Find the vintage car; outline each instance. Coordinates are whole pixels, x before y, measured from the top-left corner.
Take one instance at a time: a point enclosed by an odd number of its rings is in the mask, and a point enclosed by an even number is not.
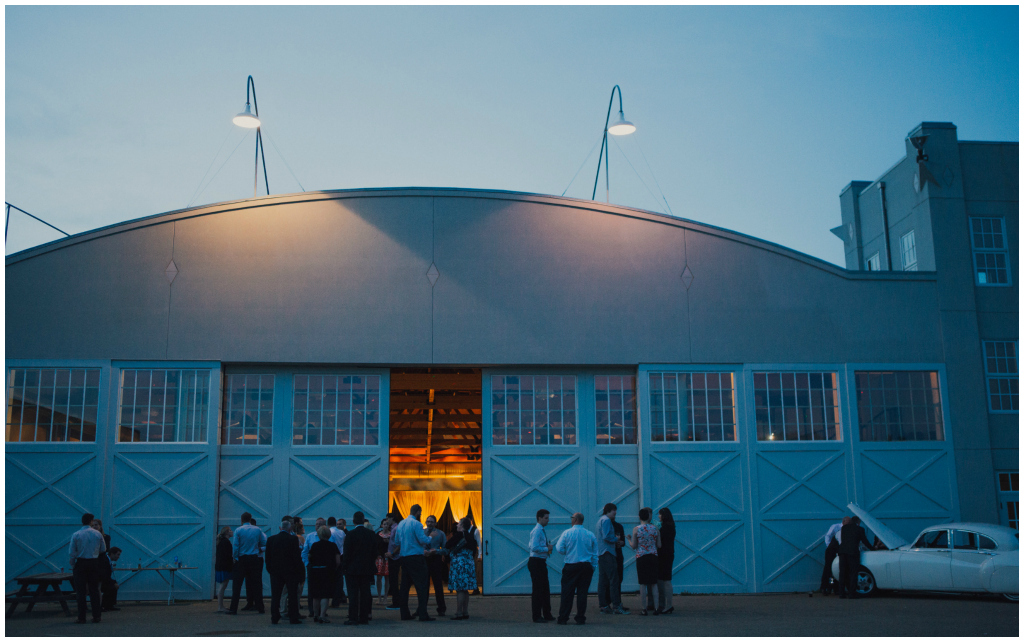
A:
[[[981,523],[946,523],[925,528],[911,544],[858,506],[851,503],[849,508],[888,550],[861,551],[861,565],[857,578],[857,592],[862,596],[872,595],[879,590],[902,590],[1000,594],[1012,601],[1018,601],[1019,536],[1016,530],[1004,526]],[[839,581],[839,557],[832,564],[832,574]]]

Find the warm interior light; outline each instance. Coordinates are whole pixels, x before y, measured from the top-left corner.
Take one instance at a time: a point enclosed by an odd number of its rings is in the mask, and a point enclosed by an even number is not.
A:
[[[608,128],[608,133],[618,136],[631,134],[636,131],[636,127],[630,122],[624,119],[623,111],[619,111],[619,119]]]
[[[232,122],[236,125],[245,128],[255,128],[260,127],[260,120],[255,116],[251,112],[249,103],[246,102],[245,111],[238,114],[233,118]]]

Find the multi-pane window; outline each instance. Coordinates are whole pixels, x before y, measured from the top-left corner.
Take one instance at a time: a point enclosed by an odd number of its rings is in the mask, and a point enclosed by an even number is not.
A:
[[[293,399],[293,445],[375,445],[379,443],[380,409],[380,375],[295,375]]]
[[[118,442],[205,442],[207,438],[210,378],[210,369],[127,369],[121,371]]]
[[[944,436],[939,379],[937,372],[923,371],[890,371],[886,372],[857,372],[855,376],[856,381],[860,436],[861,441],[912,441],[943,440]]]
[[[984,341],[983,345],[990,412],[1018,412],[1018,345],[1016,341]]]
[[[232,374],[225,377],[223,405],[223,443],[235,445],[270,445],[272,441],[272,422],[274,399],[274,375],[266,374]]]
[[[865,269],[868,271],[881,271],[879,253],[876,252],[866,260]]]
[[[971,239],[974,258],[976,285],[1009,285],[1010,279],[1008,268],[1008,257],[1006,237],[1002,218],[994,217],[971,217]]]
[[[835,372],[755,372],[753,376],[754,382],[755,415],[758,441],[819,441],[840,439],[839,407]]]
[[[543,375],[492,375],[492,441],[494,445],[576,445],[576,380],[575,376]]]
[[[597,438],[597,444],[637,444],[636,417],[636,396],[635,377],[631,375],[596,375],[595,380],[595,395]]]
[[[904,271],[917,271],[917,260],[915,235],[913,230],[901,236],[900,240],[901,258]]]
[[[1003,518],[1001,521],[1010,527],[1015,529],[1019,529],[1019,472],[998,472],[999,495]]]
[[[736,418],[733,374],[728,372],[651,372],[649,376],[651,417],[651,440],[657,442],[702,441],[736,441]]]
[[[96,430],[100,369],[63,368],[11,368],[8,372],[8,406],[6,442],[58,441],[63,442],[93,442],[96,438]]]

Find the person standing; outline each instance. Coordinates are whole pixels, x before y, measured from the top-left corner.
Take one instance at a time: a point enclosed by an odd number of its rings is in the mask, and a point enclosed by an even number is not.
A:
[[[318,532],[319,527],[326,525],[326,521],[322,516],[315,519],[314,527],[310,533],[305,536],[301,554],[303,562],[306,568],[306,573],[307,581],[309,581],[309,552],[313,544],[319,541]],[[309,617],[315,617],[314,603],[311,592],[307,592],[307,601]]]
[[[100,585],[102,595],[101,604],[103,612],[114,611],[121,610],[116,606],[119,584],[113,577],[113,571],[115,566],[121,555],[121,549],[117,547],[112,547],[98,557],[100,561],[101,580]]]
[[[437,521],[435,516],[431,515],[426,518],[426,534],[430,539],[429,547],[433,552],[425,556],[429,579],[433,587],[435,597],[436,611],[439,616],[444,616],[446,612],[446,606],[444,592],[444,582],[447,570],[441,551],[445,546],[447,539],[444,533],[436,527]]]
[[[469,618],[468,612],[469,592],[477,587],[476,571],[474,562],[478,548],[477,542],[470,532],[472,524],[468,517],[464,517],[457,523],[455,532],[445,545],[450,559],[449,588],[456,592],[456,614],[449,619],[456,620],[464,620]]]
[[[832,590],[831,580],[832,578],[832,566],[835,559],[839,553],[839,547],[841,540],[841,528],[849,522],[849,517],[844,516],[841,522],[832,525],[828,530],[824,538],[824,542],[826,546],[825,555],[825,562],[823,568],[819,590],[822,595],[829,595]]]
[[[306,535],[301,517],[296,516],[292,518],[293,528],[292,532],[295,537],[295,542],[300,552],[301,565],[297,585],[297,591],[296,595],[300,605],[300,619],[306,619],[306,616],[301,614],[301,596],[305,586],[306,576],[307,556],[303,554],[306,539]],[[280,602],[280,610],[283,611],[287,608],[287,601],[290,594],[287,585],[282,594]]]
[[[660,542],[658,552],[658,609],[661,614],[671,614],[674,610],[672,603],[673,586],[672,581],[674,562],[676,528],[673,516],[669,508],[665,507],[659,510],[659,536]]]
[[[598,571],[599,575],[598,588],[598,600],[600,611],[607,614],[628,614],[630,610],[621,606],[621,595],[618,589],[619,583],[616,553],[624,544],[616,535],[613,524],[617,511],[616,505],[608,502],[604,507],[602,515],[597,524],[598,536],[597,540],[598,552]]]
[[[345,625],[368,624],[371,617],[372,603],[370,589],[375,568],[375,559],[379,549],[379,539],[370,529],[363,526],[364,516],[362,512],[356,512],[353,516],[354,527],[346,535],[342,562],[348,587],[349,613]]]
[[[387,595],[390,595],[389,578],[389,566],[387,554],[391,527],[390,514],[381,521],[380,527],[376,533],[379,539],[378,546],[378,553],[375,563],[375,573],[376,591],[378,598],[377,603],[382,606],[386,604]]]
[[[329,517],[327,523],[331,533],[331,539],[338,548],[339,554],[343,554],[344,542],[346,535],[346,530],[344,529],[345,519],[338,520],[334,517]],[[336,608],[342,604],[347,603],[344,587],[344,573],[340,567],[337,570],[337,575],[335,579],[335,586],[331,606]]]
[[[555,619],[551,613],[549,580],[547,566],[547,561],[554,546],[547,537],[545,528],[550,519],[550,511],[541,508],[536,515],[537,522],[530,534],[528,568],[531,579],[531,598],[532,618],[534,623],[545,623]]]
[[[331,623],[327,616],[327,609],[336,584],[337,569],[340,565],[341,559],[336,546],[331,540],[331,533],[327,525],[320,525],[315,534],[318,540],[312,544],[309,550],[308,588],[309,596],[313,606],[313,614],[314,622],[324,624]]]
[[[78,623],[86,623],[86,593],[91,601],[94,624],[101,621],[102,606],[101,602],[99,557],[106,549],[103,535],[91,526],[95,515],[86,512],[81,519],[82,527],[71,536],[69,548],[69,567],[72,571],[78,606]]]
[[[864,530],[860,525],[860,517],[854,516],[840,530],[839,556],[840,560],[840,598],[859,599],[856,587],[857,577],[860,564],[860,543],[870,550],[871,545],[867,538]]]
[[[553,549],[564,555],[564,563],[561,580],[561,598],[557,624],[566,625],[572,608],[573,595],[576,595],[576,615],[574,619],[581,626],[586,620],[587,595],[592,578],[599,564],[597,552],[597,540],[593,533],[583,528],[584,515],[577,512],[571,518],[572,527],[562,533]]]
[[[233,566],[233,592],[228,615],[237,615],[242,586],[245,583],[247,598],[252,600],[259,613],[265,613],[262,594],[262,582],[263,560],[260,556],[265,548],[267,540],[266,534],[257,526],[251,524],[251,513],[246,512],[241,515],[241,524],[234,532],[232,543],[234,561]]]
[[[227,586],[232,576],[233,558],[231,540],[233,534],[230,527],[224,526],[217,537],[215,553],[215,582],[217,586],[218,608],[218,613],[224,613],[228,610],[224,608],[224,598]]]
[[[400,558],[401,558],[401,549],[397,533],[398,526],[401,522],[399,515],[394,512],[391,517],[390,532],[390,537],[388,541],[388,549],[386,555],[389,561],[389,585],[391,600],[391,605],[386,607],[387,610],[400,610],[400,578],[402,574]]]
[[[657,551],[661,544],[660,534],[657,528],[651,524],[652,510],[646,507],[639,510],[640,524],[634,528],[629,538],[629,544],[636,552],[636,567],[638,582],[641,586],[640,595],[641,610],[640,614],[646,616],[649,610],[656,615],[661,614],[654,601],[654,591],[657,584],[658,570]]]
[[[266,566],[271,582],[271,624],[277,624],[281,618],[281,611],[280,607],[283,590],[287,587],[288,595],[288,615],[290,624],[301,624],[299,605],[298,580],[303,571],[301,552],[296,536],[292,534],[293,522],[286,519],[281,521],[279,533],[267,539],[265,556]]]
[[[418,600],[418,606],[416,614],[420,621],[435,621],[427,612],[429,584],[426,562],[424,556],[425,546],[429,547],[430,539],[425,533],[419,520],[422,510],[421,505],[415,504],[410,509],[410,515],[399,524],[396,533],[401,552],[401,561],[402,575],[398,601],[402,620],[412,620],[413,616],[409,609],[409,593],[412,586],[416,588]]]
[[[265,558],[264,560],[265,551],[261,548],[256,557],[256,564],[258,567],[258,571],[257,575],[259,579],[260,593],[262,598],[263,577],[263,573],[265,565]],[[246,611],[258,610],[256,602],[253,596],[249,591],[247,581],[246,603],[241,610]],[[250,518],[249,524],[255,527],[259,527],[255,518]],[[258,611],[262,614],[262,610]]]
[[[482,556],[483,552],[482,543],[482,536],[480,531],[475,524],[472,517],[470,517],[469,535],[475,539],[477,546],[477,554],[474,561],[476,578],[476,586],[471,593],[474,595],[481,595],[480,588],[483,582],[483,567]]]

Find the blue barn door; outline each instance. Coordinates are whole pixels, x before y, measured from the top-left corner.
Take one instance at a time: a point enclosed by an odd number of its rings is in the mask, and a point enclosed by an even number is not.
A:
[[[68,569],[68,548],[71,535],[81,527],[80,516],[88,511],[103,518],[104,445],[108,431],[102,418],[106,416],[108,400],[102,391],[108,389],[110,373],[109,362],[99,361],[8,360],[6,372],[7,430],[5,449],[5,582],[8,591],[18,589],[11,579],[21,576]]]
[[[571,513],[585,510],[588,502],[586,449],[579,444],[583,437],[578,427],[579,377],[568,373],[523,373],[485,370],[482,383],[483,425],[483,486],[484,592],[494,594],[530,594],[531,582],[527,568],[529,535],[536,523],[536,511],[543,508],[552,512],[546,531],[552,542],[569,526]],[[549,579],[555,593],[560,583],[561,555],[553,553],[548,563]]]
[[[217,464],[217,424],[220,394],[220,366],[215,363],[156,362],[138,363],[115,362],[112,367],[112,383],[109,396],[112,410],[108,434],[106,531],[112,537],[111,545],[123,549],[118,568],[154,568],[173,564],[175,558],[183,565],[198,568],[177,573],[174,586],[176,599],[209,599],[213,594],[213,559]],[[167,572],[143,571],[121,576],[121,599],[155,600],[167,599],[170,583]]]
[[[362,511],[375,527],[387,511],[388,473],[388,370],[283,369],[269,368],[229,368],[225,376],[217,528],[238,526],[242,512],[249,512],[269,535],[276,533],[281,516],[301,516],[309,534],[317,517],[345,518],[350,524],[354,512]],[[264,570],[264,594],[269,594],[269,577]]]
[[[743,430],[742,381],[739,370],[702,366],[693,367],[640,365],[638,387],[641,415],[641,463],[644,494],[643,502],[657,511],[663,507],[670,508],[677,526],[674,545],[673,586],[676,591],[691,593],[740,593],[753,591],[748,463],[746,453],[748,437]]]

